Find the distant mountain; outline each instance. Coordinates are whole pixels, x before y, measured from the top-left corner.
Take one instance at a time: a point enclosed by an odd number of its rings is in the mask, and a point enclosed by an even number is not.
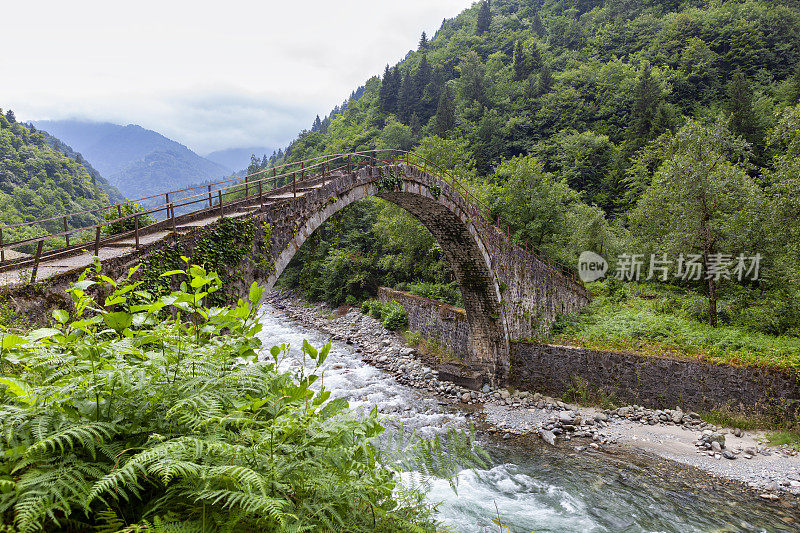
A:
[[[89,162],[84,159],[82,155],[56,137],[45,131],[37,129],[32,125],[28,125],[29,129],[42,135],[47,145],[64,155],[74,160],[84,168],[94,182],[108,194],[109,199],[112,203],[123,202],[125,199],[124,195],[97,171]]]
[[[256,155],[259,159],[263,159],[264,154],[268,156],[274,152],[275,148],[261,147],[251,147],[247,148],[235,148],[211,152],[204,157],[209,160],[234,170],[244,170],[250,165],[251,159],[251,155]]]
[[[36,127],[47,131],[79,151],[92,165],[127,197],[131,199],[165,192],[201,181],[219,179],[231,174],[230,168],[201,157],[185,146],[158,133],[132,124],[125,126],[112,124],[71,120],[33,122]]]

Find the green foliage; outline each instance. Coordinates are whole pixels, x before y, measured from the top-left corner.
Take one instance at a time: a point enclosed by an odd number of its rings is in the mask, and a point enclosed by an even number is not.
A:
[[[158,299],[141,290],[141,282],[131,282],[135,270],[119,283],[102,274],[100,267],[86,271],[68,291],[76,310],[55,313],[56,326],[20,336],[2,335],[0,394],[0,442],[5,453],[0,458],[0,515],[5,526],[14,526],[20,531],[55,530],[119,530],[124,529],[245,531],[433,531],[431,508],[399,488],[394,457],[373,447],[372,440],[384,431],[375,411],[359,419],[348,416],[346,400],[330,398],[330,392],[315,384],[320,376],[301,371],[283,372],[277,369],[289,346],[271,347],[268,360],[256,364],[260,347],[258,309],[263,290],[254,283],[247,300],[230,307],[207,307],[210,294],[222,291],[220,276],[186,260],[184,267],[162,275],[179,279],[180,289]],[[330,343],[319,350],[304,342],[300,350],[320,368],[329,353]],[[452,450],[435,443],[410,445],[420,450],[408,457],[440,457],[436,450]],[[472,437],[452,436],[459,449],[472,445]],[[107,297],[97,301],[90,295],[98,288]]]
[[[691,291],[657,283],[637,284],[624,284],[609,280],[589,284],[596,297],[580,315],[570,315],[559,318],[548,341],[558,344],[572,344],[600,349],[627,350],[654,355],[663,355],[759,367],[784,369],[794,371],[800,368],[800,338],[787,335],[776,336],[759,332],[760,326],[750,319],[747,310],[752,309],[755,301],[761,300],[757,291],[741,302],[726,300],[727,320],[715,328],[708,325],[706,315],[696,318],[692,310],[704,295]]]
[[[107,235],[115,235],[135,230],[136,226],[136,221],[132,218],[127,219],[111,223],[107,225],[103,228]],[[121,213],[122,217],[126,217],[134,215],[143,211],[141,204],[137,204],[127,203],[121,207]],[[156,222],[150,215],[143,215],[138,217],[138,226],[140,229]],[[108,222],[120,218],[120,212],[115,209],[111,209],[105,213],[105,220]]]
[[[424,297],[444,302],[454,306],[463,307],[463,302],[460,288],[456,282],[452,282],[448,284],[419,282],[417,283],[402,284],[402,290],[406,290],[415,295]]]
[[[393,300],[384,305],[381,311],[383,318],[383,326],[390,330],[399,330],[407,328],[408,322],[407,311],[402,305]]]
[[[632,231],[640,238],[642,250],[665,253],[675,258],[681,253],[701,253],[705,272],[710,272],[710,262],[715,253],[724,253],[736,255],[742,253],[752,254],[752,247],[762,241],[762,225],[754,222],[765,216],[763,193],[747,174],[736,162],[748,155],[748,146],[739,138],[733,136],[723,121],[708,127],[690,119],[675,136],[666,135],[659,141],[663,162],[653,176],[651,185],[644,193],[630,216]],[[716,301],[722,280],[709,278],[703,282],[708,285],[709,309],[709,321],[713,327],[717,321]]]
[[[379,178],[377,182],[377,188],[379,192],[391,192],[399,190],[402,188],[403,178],[399,171],[392,166],[384,167],[379,168]]]
[[[282,161],[289,162],[308,156],[407,144],[410,137],[415,151],[455,175],[482,201],[484,214],[548,258],[572,266],[582,250],[593,250],[608,258],[623,252],[675,251],[682,236],[690,249],[698,246],[696,221],[675,213],[698,214],[690,194],[717,182],[722,204],[713,217],[712,239],[723,253],[759,252],[767,258],[760,287],[795,302],[800,288],[800,237],[798,231],[797,107],[800,81],[800,11],[797,6],[744,0],[733,2],[524,2],[516,0],[477,3],[443,24],[434,36],[396,65],[387,65],[383,77],[368,79],[359,95],[336,107],[315,132],[301,134],[287,149]],[[426,233],[414,220],[373,207],[344,211],[335,224],[356,229],[366,210],[375,226],[318,238],[290,269],[291,284],[318,298],[343,301],[343,293],[325,288],[319,273],[329,257],[350,257],[355,266],[339,265],[337,283],[347,282],[357,299],[373,295],[377,285],[397,286],[417,282],[449,284],[454,279],[427,235],[421,242],[405,237]],[[768,309],[749,300],[751,318],[721,302],[734,291],[729,284],[704,289],[708,298],[720,301],[718,312],[696,310],[710,320],[719,313],[721,323],[740,319],[748,331]],[[763,331],[791,332],[798,327],[793,310],[783,322],[765,315]],[[398,220],[403,238],[394,238],[385,222]],[[692,179],[712,169],[710,179]],[[720,165],[711,168],[716,155],[721,155]]]
[[[4,116],[0,116],[0,225],[20,223],[103,207],[109,203],[108,195],[87,172],[81,164],[50,147],[45,136],[19,123],[10,121]],[[51,233],[64,232],[63,221],[58,219],[33,226],[2,230],[4,241],[21,240]],[[80,228],[98,224],[102,216],[93,212],[67,217],[68,228]],[[63,237],[45,240],[45,249],[65,245]],[[19,252],[33,253],[35,245],[20,247]]]

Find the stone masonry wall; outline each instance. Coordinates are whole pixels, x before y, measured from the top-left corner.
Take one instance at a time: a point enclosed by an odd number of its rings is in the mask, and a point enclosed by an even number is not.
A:
[[[470,329],[465,310],[430,299],[414,295],[407,292],[380,287],[378,294],[378,299],[383,302],[395,301],[399,303],[407,310],[410,330],[419,332],[424,338],[437,340],[452,350],[453,354],[463,360],[467,359],[471,351],[471,338]]]
[[[780,413],[794,417],[800,398],[800,381],[797,375],[775,370],[742,367],[691,360],[685,360],[534,343],[516,342],[511,344],[511,356],[508,386],[558,397],[572,389],[585,388],[591,393],[603,393],[620,401],[654,407],[673,408],[677,405],[684,409],[701,410],[724,407],[740,412],[768,414]],[[408,310],[410,329],[420,331],[425,337],[438,339],[449,346],[462,346],[468,341],[469,329],[463,310],[429,299],[381,287],[379,294],[381,301],[395,300]]]
[[[634,403],[651,407],[671,408],[677,405],[685,409],[702,410],[725,407],[738,412],[787,415],[794,419],[800,394],[800,381],[797,374],[771,369],[743,367],[692,360],[685,360],[570,347],[527,343],[516,343],[512,346],[510,384],[515,387],[558,396],[573,387],[585,387],[590,391],[601,391],[627,403]]]

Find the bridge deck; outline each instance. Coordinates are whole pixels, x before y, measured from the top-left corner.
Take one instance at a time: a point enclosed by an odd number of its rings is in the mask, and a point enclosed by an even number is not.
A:
[[[42,281],[60,274],[74,271],[78,273],[93,265],[93,261],[91,253],[81,250],[77,250],[67,255],[43,260],[39,263],[36,275],[36,281]],[[135,237],[127,236],[118,240],[104,243],[99,249],[98,257],[103,261],[137,254]],[[205,217],[176,224],[176,231],[180,234],[187,234],[209,225],[223,218],[215,209]],[[31,281],[32,267],[27,267],[20,269],[0,272],[0,286],[21,283],[27,283]],[[173,233],[171,229],[146,232],[148,228],[144,228],[139,239],[140,248],[159,242]],[[230,206],[231,211],[225,210],[224,218],[237,218],[256,212],[260,209],[260,205]],[[293,192],[264,196],[263,201],[265,206],[283,200],[295,197]],[[322,185],[297,188],[296,196],[300,197]],[[88,244],[87,249],[92,247]]]

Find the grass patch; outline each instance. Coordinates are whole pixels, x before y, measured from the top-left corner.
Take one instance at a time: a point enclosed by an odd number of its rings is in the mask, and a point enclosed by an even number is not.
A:
[[[768,418],[764,416],[748,416],[734,412],[728,409],[717,409],[708,411],[702,411],[698,413],[703,420],[713,425],[730,428],[738,428],[744,430],[761,430],[774,428],[775,424]]]
[[[742,326],[724,325],[714,328],[691,316],[699,295],[674,287],[655,284],[631,284],[612,289],[606,284],[594,284],[589,287],[599,295],[580,314],[560,318],[547,342],[606,350],[626,351],[648,355],[676,357],[747,366],[797,371],[800,367],[800,338],[789,336],[775,336],[751,331]]]
[[[606,409],[614,409],[625,404],[617,399],[615,393],[602,390],[592,390],[586,380],[577,375],[562,396],[561,400],[567,403],[572,403],[584,406],[597,406]]]
[[[452,350],[438,340],[425,338],[417,331],[406,330],[403,333],[407,343],[411,346],[416,348],[423,356],[433,359],[439,362],[457,362],[461,360]]]
[[[797,446],[800,445],[800,435],[797,431],[779,430],[768,434],[767,437],[768,443],[773,446],[786,445],[793,445]]]

